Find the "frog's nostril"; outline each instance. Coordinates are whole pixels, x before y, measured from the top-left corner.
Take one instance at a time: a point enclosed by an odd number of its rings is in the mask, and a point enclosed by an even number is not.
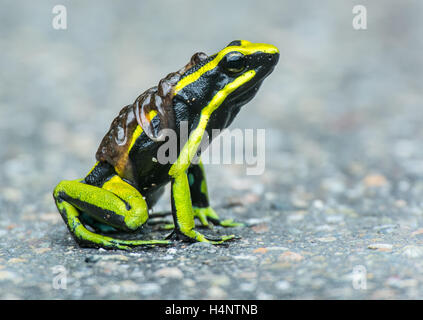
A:
[[[272,54],[268,54],[267,58],[269,62],[269,63],[276,64],[278,62],[279,58],[279,53],[274,53]]]

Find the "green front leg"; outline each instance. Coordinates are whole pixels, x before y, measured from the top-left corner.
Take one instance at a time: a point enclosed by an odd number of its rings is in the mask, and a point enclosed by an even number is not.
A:
[[[193,207],[192,207],[190,190],[187,176],[184,172],[172,178],[171,195],[172,193],[172,212],[174,219],[176,235],[180,235],[193,241],[206,242],[211,242],[215,244],[218,244],[228,240],[234,239],[235,235],[224,236],[217,238],[213,238],[207,237],[195,230],[194,213]]]

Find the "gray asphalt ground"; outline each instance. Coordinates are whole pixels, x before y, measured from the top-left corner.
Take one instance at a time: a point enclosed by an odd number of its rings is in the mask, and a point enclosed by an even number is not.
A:
[[[54,30],[51,24],[54,1],[0,1],[0,299],[372,299],[423,299],[423,175],[422,52],[423,6],[421,1],[361,1],[367,8],[368,30],[352,29],[352,8],[356,1],[244,1],[208,2],[188,1],[99,1],[81,2],[61,1],[67,8],[68,30]],[[212,202],[222,216],[246,222],[253,226],[228,230],[215,227],[211,234],[237,233],[242,238],[225,246],[179,243],[170,247],[126,252],[79,248],[71,237],[55,208],[51,194],[55,185],[62,179],[75,179],[84,176],[95,162],[94,155],[98,145],[118,111],[167,74],[184,66],[195,51],[214,53],[235,39],[272,43],[281,49],[281,58],[277,69],[265,82],[256,98],[243,109],[231,128],[266,128],[266,167],[263,175],[247,176],[243,165],[208,165],[207,170]],[[160,238],[166,235],[149,226],[141,236]],[[170,198],[166,194],[156,210],[168,210]],[[66,282],[59,276],[66,274]]]

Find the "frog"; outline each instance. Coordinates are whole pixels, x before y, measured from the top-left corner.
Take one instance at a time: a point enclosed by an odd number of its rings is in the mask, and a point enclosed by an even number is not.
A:
[[[223,220],[210,205],[204,166],[201,160],[200,145],[204,136],[214,130],[223,130],[230,125],[243,106],[254,98],[265,78],[271,74],[278,62],[280,53],[276,46],[263,43],[255,43],[245,40],[234,40],[221,50],[209,56],[203,52],[196,52],[184,67],[169,74],[156,85],[138,96],[135,102],[122,108],[98,147],[95,164],[84,178],[73,180],[63,180],[54,188],[53,197],[58,210],[73,238],[80,247],[126,250],[142,247],[163,246],[170,245],[174,240],[220,244],[238,238],[234,235],[208,236],[197,230],[196,221],[203,226],[218,225],[224,227],[234,227],[244,225],[229,219]],[[138,232],[146,225],[153,207],[161,197],[165,187],[170,184],[172,224],[170,235],[162,239],[130,239],[114,236],[115,232],[129,235]],[[179,138],[183,123],[188,132],[188,139],[176,139],[178,146],[175,160],[166,162],[158,161],[158,152],[168,140],[162,133],[172,129]]]

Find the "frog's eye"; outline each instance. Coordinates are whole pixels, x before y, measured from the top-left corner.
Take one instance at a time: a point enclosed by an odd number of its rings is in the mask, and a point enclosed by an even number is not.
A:
[[[228,54],[224,57],[224,59],[223,64],[225,69],[231,73],[238,73],[244,70],[246,65],[246,63],[245,58],[243,54],[238,52],[233,52]]]

